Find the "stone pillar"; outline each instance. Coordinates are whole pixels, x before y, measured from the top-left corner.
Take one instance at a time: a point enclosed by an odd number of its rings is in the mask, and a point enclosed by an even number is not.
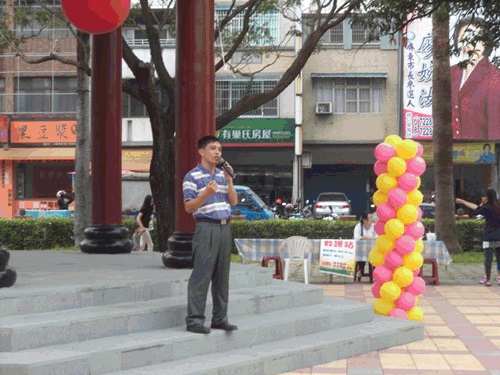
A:
[[[91,159],[92,189],[92,225],[84,230],[85,239],[80,246],[82,251],[86,253],[127,253],[132,251],[132,243],[128,238],[128,229],[122,225],[121,216],[121,119],[121,70],[122,46],[121,27],[109,33],[92,36],[92,51],[91,128],[92,152]]]
[[[215,81],[214,58],[214,0],[185,0],[177,2],[176,85],[176,96],[175,100],[176,110],[176,135],[175,139],[176,155],[176,176],[175,180],[176,198],[175,205],[176,219],[176,229],[168,241],[168,248],[162,259],[165,266],[175,268],[191,267],[191,244],[194,227],[194,220],[191,214],[186,213],[183,202],[182,183],[185,174],[199,162],[199,155],[197,151],[197,140],[203,136],[215,134]]]

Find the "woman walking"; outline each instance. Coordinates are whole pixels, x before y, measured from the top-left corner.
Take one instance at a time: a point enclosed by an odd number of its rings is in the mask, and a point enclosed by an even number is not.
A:
[[[500,203],[497,199],[496,190],[489,188],[486,193],[486,201],[482,200],[479,205],[469,202],[459,198],[455,199],[457,204],[462,204],[475,211],[471,212],[471,216],[482,215],[485,219],[485,224],[483,238],[484,262],[486,279],[485,286],[492,286],[490,279],[491,275],[491,270],[493,259],[493,253],[495,252],[497,263],[497,281],[500,286],[500,265],[498,261],[500,256]]]
[[[148,229],[152,218],[152,214],[154,206],[154,202],[151,195],[147,195],[137,216],[136,220],[139,225],[140,239],[140,251],[144,251],[146,244],[147,246],[147,251],[152,252],[154,247],[152,239]]]

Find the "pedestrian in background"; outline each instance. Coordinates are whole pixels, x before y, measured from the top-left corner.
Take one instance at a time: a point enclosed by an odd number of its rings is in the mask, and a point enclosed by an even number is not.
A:
[[[209,286],[211,282],[213,306],[211,328],[232,331],[236,330],[237,326],[230,324],[227,317],[228,305],[230,260],[232,245],[232,237],[229,222],[231,211],[231,205],[237,205],[238,199],[232,178],[227,171],[216,167],[222,152],[221,144],[218,138],[214,136],[206,136],[198,139],[198,152],[201,157],[201,162],[193,169],[186,174],[183,183],[184,206],[187,213],[193,214],[196,224],[192,245],[193,257],[193,268],[188,285],[188,299],[186,323],[188,332],[206,334],[210,333],[210,329],[204,326],[206,301]]]
[[[484,262],[485,270],[485,277],[479,282],[482,283],[484,282],[485,286],[492,286],[490,279],[491,275],[491,270],[493,259],[493,253],[495,253],[497,264],[497,283],[500,285],[500,209],[500,203],[497,199],[496,190],[489,188],[486,193],[486,200],[481,200],[481,204],[477,205],[459,198],[456,199],[456,203],[465,205],[475,211],[470,214],[473,216],[482,215],[485,220],[485,224],[483,238]]]
[[[152,219],[152,215],[154,207],[154,203],[153,198],[150,194],[145,196],[144,201],[138,214],[136,220],[139,225],[138,231],[141,233],[140,238],[140,251],[144,251],[144,250],[147,245],[147,251],[152,252],[154,247],[150,232],[150,224]]]
[[[74,200],[75,199],[64,190],[59,190],[56,195],[58,206],[60,210],[68,210],[69,206]]]

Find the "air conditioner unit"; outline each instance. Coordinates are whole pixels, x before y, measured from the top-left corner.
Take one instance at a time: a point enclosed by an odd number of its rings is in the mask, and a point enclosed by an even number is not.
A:
[[[317,102],[316,105],[316,114],[332,114],[332,103],[330,102]]]

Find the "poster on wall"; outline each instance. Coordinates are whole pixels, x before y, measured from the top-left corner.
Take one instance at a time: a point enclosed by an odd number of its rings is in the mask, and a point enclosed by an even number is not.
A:
[[[356,250],[356,240],[336,239],[322,239],[320,245],[320,266],[319,271],[323,273],[327,273],[340,276],[351,277],[353,276],[354,270]]]
[[[493,141],[500,140],[500,70],[491,63],[491,56],[497,52],[487,47],[480,41],[470,42],[480,32],[482,24],[481,19],[475,18],[473,22],[467,18],[452,17],[450,36],[460,53],[458,56],[452,56],[450,61],[452,114],[452,124],[454,140],[488,140]],[[403,50],[404,59],[403,68],[403,127],[405,137],[420,140],[431,140],[433,133],[433,122],[432,111],[433,93],[432,80],[433,70],[432,47],[432,22],[430,17],[411,22],[406,31],[406,44]]]

